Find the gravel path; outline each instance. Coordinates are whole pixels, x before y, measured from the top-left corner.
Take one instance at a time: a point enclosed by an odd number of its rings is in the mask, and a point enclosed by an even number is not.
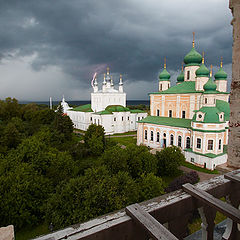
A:
[[[192,171],[196,171],[198,174],[201,182],[202,181],[208,180],[210,179],[220,175],[221,174],[210,174],[198,171],[188,168],[184,166],[181,166],[180,168],[183,172],[187,173]]]

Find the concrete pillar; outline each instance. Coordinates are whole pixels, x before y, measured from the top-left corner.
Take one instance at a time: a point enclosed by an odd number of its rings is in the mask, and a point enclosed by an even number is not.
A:
[[[229,127],[229,132],[228,155],[228,166],[233,167],[240,168],[240,0],[230,0],[229,6],[232,11],[233,17],[232,23],[233,27],[233,43],[232,66],[232,79],[230,99],[230,105],[231,111]]]

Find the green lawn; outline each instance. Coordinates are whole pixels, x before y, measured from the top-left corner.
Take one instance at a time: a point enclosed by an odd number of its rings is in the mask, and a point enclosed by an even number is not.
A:
[[[136,137],[111,137],[110,139],[116,142],[117,143],[121,144],[122,145],[128,146],[130,144],[136,144],[137,140]],[[106,138],[107,140],[107,137]]]
[[[47,226],[46,222],[35,227],[28,227],[21,230],[17,232],[16,231],[15,238],[17,240],[25,240],[35,238],[35,237],[49,233],[48,224]]]
[[[136,136],[137,132],[138,131],[131,131],[123,133],[118,133],[111,135],[114,136],[118,136],[127,135],[131,135],[135,134]],[[107,137],[107,136],[106,135],[106,137]]]
[[[185,162],[181,165],[186,167],[197,171],[206,173],[211,174],[218,174],[220,173],[216,170],[213,170],[213,171],[203,168],[196,166],[188,162]]]

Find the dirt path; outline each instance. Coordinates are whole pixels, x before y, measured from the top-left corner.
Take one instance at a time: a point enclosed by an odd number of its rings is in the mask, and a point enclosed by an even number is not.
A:
[[[196,171],[198,174],[201,182],[202,181],[208,180],[210,179],[220,175],[221,174],[210,174],[198,171],[188,168],[184,166],[181,166],[180,168],[183,172],[187,173],[192,171]]]

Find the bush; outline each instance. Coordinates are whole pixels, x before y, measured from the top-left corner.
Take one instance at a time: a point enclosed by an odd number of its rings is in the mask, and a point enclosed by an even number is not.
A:
[[[182,185],[186,183],[189,183],[194,184],[198,182],[199,181],[199,177],[197,172],[196,171],[192,171],[190,172],[185,174],[173,180],[165,190],[168,193],[176,190],[181,189]]]

